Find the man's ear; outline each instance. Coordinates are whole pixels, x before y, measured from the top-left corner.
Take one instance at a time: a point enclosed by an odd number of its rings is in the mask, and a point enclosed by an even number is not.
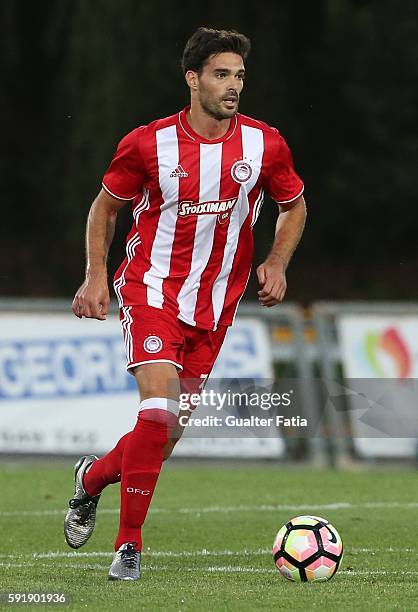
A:
[[[198,86],[198,73],[194,71],[190,70],[188,70],[185,75],[185,78],[187,83],[191,90],[197,90]]]

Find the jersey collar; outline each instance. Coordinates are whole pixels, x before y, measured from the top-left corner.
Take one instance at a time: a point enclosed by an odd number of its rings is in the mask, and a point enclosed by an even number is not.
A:
[[[204,138],[198,134],[192,129],[187,120],[187,114],[190,109],[190,106],[186,106],[183,110],[179,112],[178,116],[178,120],[180,127],[187,136],[191,139],[195,141],[200,143],[211,144],[215,144],[227,141],[232,137],[236,130],[238,123],[238,112],[231,120],[229,128],[226,134],[222,138],[212,140]]]

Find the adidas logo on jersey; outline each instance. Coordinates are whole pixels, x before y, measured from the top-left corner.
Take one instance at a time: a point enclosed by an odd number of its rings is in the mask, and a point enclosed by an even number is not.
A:
[[[224,218],[229,214],[234,207],[237,201],[237,198],[227,200],[198,203],[191,201],[183,201],[179,203],[178,210],[178,214],[181,218],[189,215],[212,214],[220,214]]]
[[[189,175],[184,169],[180,163],[171,173],[170,176],[172,178],[187,178]]]

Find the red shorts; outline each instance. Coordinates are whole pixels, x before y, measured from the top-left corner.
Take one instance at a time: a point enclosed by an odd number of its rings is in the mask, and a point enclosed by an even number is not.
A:
[[[223,343],[228,326],[220,326],[215,331],[202,329],[191,326],[183,322],[170,312],[149,306],[128,306],[120,309],[120,317],[122,325],[127,357],[127,366],[128,370],[140,365],[149,363],[162,362],[172,363],[178,369],[180,378],[199,380],[203,383],[210,373]]]

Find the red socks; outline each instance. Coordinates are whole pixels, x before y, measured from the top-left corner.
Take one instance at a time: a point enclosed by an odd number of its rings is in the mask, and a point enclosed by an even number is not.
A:
[[[117,551],[121,545],[128,542],[136,542],[136,550],[142,550],[141,528],[145,520],[162,466],[164,448],[170,436],[170,430],[177,424],[178,402],[162,398],[152,398],[141,402],[137,423],[133,431],[129,433],[125,445],[122,460],[120,526],[115,545]]]
[[[128,432],[118,442],[114,449],[98,460],[94,462],[84,476],[83,481],[83,485],[87,493],[92,496],[99,495],[107,485],[119,482],[121,478],[121,473],[122,457],[126,443],[132,432]]]

